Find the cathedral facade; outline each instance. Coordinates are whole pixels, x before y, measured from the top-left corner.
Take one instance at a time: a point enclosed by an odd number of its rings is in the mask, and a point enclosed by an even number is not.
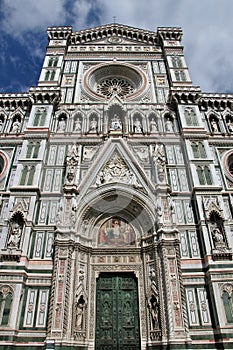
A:
[[[0,349],[15,349],[146,350],[163,349],[233,349],[233,264],[232,259],[233,237],[233,95],[204,93],[191,81],[182,46],[182,32],[180,28],[160,27],[154,32],[114,23],[73,33],[72,27],[49,27],[47,50],[37,86],[32,86],[27,93],[0,94]]]

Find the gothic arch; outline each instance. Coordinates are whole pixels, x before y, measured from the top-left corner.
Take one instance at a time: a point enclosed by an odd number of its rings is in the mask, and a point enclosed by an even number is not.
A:
[[[135,190],[129,190],[127,186],[123,184],[112,186],[112,183],[101,187],[87,194],[84,201],[80,202],[78,215],[76,216],[81,218],[79,222],[76,223],[76,231],[81,234],[90,238],[95,242],[95,237],[92,235],[96,235],[98,230],[105,221],[113,217],[117,217],[122,219],[129,223],[135,230],[138,239],[146,235],[150,232],[154,231],[155,215],[153,211],[153,203],[146,195]]]

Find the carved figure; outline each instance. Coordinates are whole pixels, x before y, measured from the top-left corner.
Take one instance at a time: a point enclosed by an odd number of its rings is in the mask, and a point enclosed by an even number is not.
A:
[[[13,133],[17,133],[15,134],[19,133],[21,124],[19,120],[20,119],[17,119],[13,122],[12,127],[11,133],[12,132]]]
[[[70,145],[67,152],[66,161],[67,165],[77,165],[79,160],[79,155],[77,146],[74,143],[71,147]]]
[[[107,162],[103,170],[101,170],[97,176],[96,181],[96,185],[99,186],[106,183],[115,182],[119,182],[129,184],[139,188],[141,186],[137,181],[136,177],[128,168],[124,162],[119,156],[115,155]]]
[[[2,119],[0,119],[0,132],[4,131],[3,130],[4,123]]]
[[[85,301],[82,296],[81,296],[78,301],[77,303],[76,314],[76,327],[77,331],[81,331],[83,327],[84,311],[85,305]]]
[[[223,234],[217,225],[217,223],[212,223],[211,226],[211,232],[213,239],[214,245],[216,249],[220,249],[226,247],[226,242],[225,244]]]
[[[81,130],[81,122],[80,118],[78,118],[75,120],[75,124],[74,131],[76,131],[80,132]]]
[[[134,128],[134,132],[137,133],[141,133],[142,131],[142,125],[139,119],[137,117],[135,121],[134,122],[134,126],[133,124]]]
[[[110,130],[120,130],[122,129],[122,125],[119,117],[115,114],[114,115],[114,116],[111,120]]]
[[[165,128],[167,132],[173,132],[173,123],[171,119],[170,118],[166,118],[165,124]]]
[[[18,248],[19,246],[20,238],[21,240],[22,229],[20,225],[18,223],[14,222],[11,226],[10,235],[7,244],[8,247],[14,248]]]
[[[154,161],[157,166],[157,170],[158,178],[162,183],[165,179],[165,172],[166,160],[164,152],[164,149],[162,144],[157,144],[155,148],[153,153],[153,157]]]
[[[58,131],[65,131],[66,127],[66,122],[64,118],[63,117],[59,120],[58,125]]]
[[[157,132],[157,125],[153,117],[150,122],[150,132],[153,133]]]
[[[94,133],[98,130],[97,129],[98,124],[96,118],[93,118],[90,123],[90,132]]]
[[[92,146],[88,146],[84,148],[83,159],[83,161],[91,161],[95,153],[96,149],[96,148]]]
[[[233,132],[233,122],[230,118],[227,123],[228,130],[231,132]]]
[[[219,131],[218,126],[218,124],[215,119],[213,119],[210,121],[212,132],[218,132]]]

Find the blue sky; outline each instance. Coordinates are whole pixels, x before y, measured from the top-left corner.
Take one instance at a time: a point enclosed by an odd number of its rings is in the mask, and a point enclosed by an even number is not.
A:
[[[47,38],[46,31],[48,26],[61,25],[71,25],[74,31],[114,22],[112,17],[116,16],[116,22],[148,30],[156,31],[158,26],[181,26],[184,32],[183,39],[184,50],[186,59],[194,85],[199,85],[204,92],[233,93],[233,81],[232,77],[233,67],[233,42],[232,38],[233,26],[232,16],[233,10],[233,0],[116,0],[0,0],[0,93],[28,91],[29,87],[37,84],[47,44]]]

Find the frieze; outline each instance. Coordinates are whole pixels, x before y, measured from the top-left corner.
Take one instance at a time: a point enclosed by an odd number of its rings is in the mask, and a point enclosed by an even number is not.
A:
[[[153,46],[135,46],[123,45],[125,46],[113,45],[110,46],[106,45],[92,45],[88,46],[71,46],[68,48],[68,52],[92,52],[90,53],[97,52],[106,52],[110,51],[121,52],[161,52],[161,49],[157,47]]]

